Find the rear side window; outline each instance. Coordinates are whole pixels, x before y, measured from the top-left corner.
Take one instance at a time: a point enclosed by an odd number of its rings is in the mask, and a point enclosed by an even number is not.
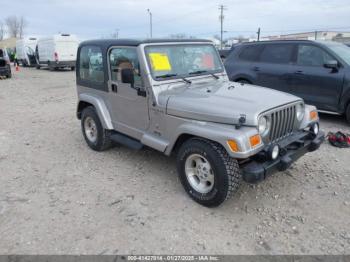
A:
[[[80,53],[79,74],[81,79],[100,83],[104,82],[104,76],[103,65],[102,52],[100,48],[96,46],[85,46],[80,49]]]
[[[309,66],[322,66],[328,62],[335,59],[330,56],[330,55],[320,48],[316,46],[308,45],[299,45],[298,52],[297,61],[298,65]]]
[[[292,58],[293,50],[294,45],[290,44],[271,44],[267,45],[266,45],[261,55],[260,60],[262,62],[271,63],[284,64],[288,64],[292,62]]]
[[[258,61],[259,59],[260,53],[263,47],[264,46],[252,45],[250,46],[248,46],[244,47],[239,56],[240,59],[246,61]]]

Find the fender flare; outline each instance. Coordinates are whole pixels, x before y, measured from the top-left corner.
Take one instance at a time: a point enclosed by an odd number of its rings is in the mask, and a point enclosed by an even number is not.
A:
[[[106,105],[102,98],[99,97],[94,95],[83,94],[79,94],[79,98],[78,109],[81,102],[85,102],[93,105],[98,115],[103,127],[106,129],[113,130],[113,126],[110,114]]]
[[[233,126],[223,126],[212,123],[208,124],[204,122],[196,121],[192,121],[181,124],[174,132],[171,136],[175,138],[168,145],[164,153],[169,156],[173,151],[180,136],[185,135],[207,139],[216,142],[220,144],[224,147],[231,157],[240,158],[246,158],[254,154],[263,148],[263,144],[257,147],[252,150],[249,143],[249,137],[256,135],[257,131],[256,127],[242,127],[239,129],[237,129]],[[227,139],[234,139],[238,144],[241,149],[241,152],[232,152],[229,147],[227,143]]]

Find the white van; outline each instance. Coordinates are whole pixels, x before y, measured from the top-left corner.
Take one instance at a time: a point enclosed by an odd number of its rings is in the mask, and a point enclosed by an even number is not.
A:
[[[37,44],[37,38],[33,37],[28,37],[30,38],[18,39],[16,42],[16,51],[18,62],[22,64],[24,66],[34,66],[36,63],[35,53],[35,49]]]
[[[75,66],[77,51],[79,43],[78,39],[75,35],[65,34],[61,34],[57,35],[54,35],[50,37],[42,38],[39,39],[36,49],[36,56],[38,63],[37,67],[38,69],[42,66],[47,66],[51,70],[55,70],[59,68],[64,68],[68,67],[74,70]]]

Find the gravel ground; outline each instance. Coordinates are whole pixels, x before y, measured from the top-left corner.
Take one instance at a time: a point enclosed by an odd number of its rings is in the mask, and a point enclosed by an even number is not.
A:
[[[103,153],[94,152],[88,148],[81,134],[80,123],[75,116],[76,103],[75,74],[69,71],[52,72],[21,67],[11,80],[0,80],[0,254],[120,254],[137,253],[160,254],[350,254],[350,149],[338,149],[324,143],[319,151],[307,155],[294,164],[290,170],[272,176],[258,185],[243,184],[238,194],[218,208],[212,209],[205,208],[190,200],[182,188],[176,174],[175,160],[150,149],[135,151],[120,146]],[[322,115],[321,125],[325,131],[338,130],[349,131],[349,127],[341,117]]]

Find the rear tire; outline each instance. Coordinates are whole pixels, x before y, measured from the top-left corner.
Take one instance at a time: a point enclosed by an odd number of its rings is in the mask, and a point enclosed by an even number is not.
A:
[[[12,78],[12,73],[10,65],[8,68],[8,73],[6,77],[8,78]]]
[[[350,103],[349,103],[346,110],[346,119],[349,124],[350,124]]]
[[[82,113],[81,122],[81,126],[84,138],[90,148],[96,151],[104,151],[112,146],[112,142],[110,138],[111,134],[109,130],[104,129],[94,107],[90,106],[83,109]]]
[[[75,69],[74,65],[72,68],[71,66],[71,71],[74,71]]]
[[[197,138],[192,138],[187,141],[181,146],[177,156],[177,168],[180,180],[185,190],[192,199],[203,206],[210,207],[214,207],[218,206],[235,193],[238,189],[242,181],[242,177],[237,160],[231,158],[223,147],[218,143],[203,139]]]
[[[36,65],[36,69],[38,69],[38,70],[42,67],[40,65]]]

